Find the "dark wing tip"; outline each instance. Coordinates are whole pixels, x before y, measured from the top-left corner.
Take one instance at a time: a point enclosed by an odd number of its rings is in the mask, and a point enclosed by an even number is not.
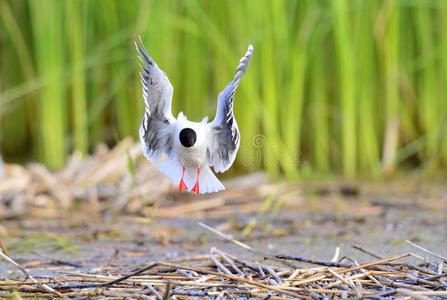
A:
[[[154,66],[154,62],[152,58],[148,53],[145,47],[141,38],[141,36],[140,35],[138,40],[134,42],[137,51],[138,51],[140,59],[150,66]]]
[[[247,50],[247,54],[249,52],[252,54],[254,51],[254,46],[251,44],[250,43]]]
[[[246,70],[248,67],[250,61],[253,54],[254,48],[252,44],[249,44],[248,48],[245,54],[240,60],[239,64],[237,67],[234,78],[234,82],[235,82],[237,86],[239,82],[242,77],[246,71]]]

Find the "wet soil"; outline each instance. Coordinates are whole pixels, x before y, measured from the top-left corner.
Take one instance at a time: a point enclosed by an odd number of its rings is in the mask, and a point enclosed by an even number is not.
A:
[[[435,252],[447,255],[447,184],[404,182],[367,184],[323,183],[288,184],[288,192],[277,196],[272,192],[254,199],[244,206],[230,207],[226,199],[236,190],[237,197],[252,196],[246,185],[258,186],[257,180],[244,182],[244,187],[239,186],[237,180],[228,183],[228,190],[223,194],[217,194],[196,199],[191,195],[178,195],[174,193],[160,203],[167,213],[153,214],[140,212],[124,213],[97,211],[85,204],[71,210],[49,211],[43,210],[15,219],[2,220],[0,224],[0,237],[10,256],[29,269],[34,276],[50,276],[56,273],[119,268],[125,272],[157,260],[180,258],[209,253],[211,246],[245,257],[253,256],[241,248],[200,227],[197,222],[203,222],[244,242],[255,248],[268,252],[292,254],[318,259],[331,260],[336,247],[340,247],[341,255],[360,259],[366,255],[352,248],[351,244],[359,244],[384,256],[410,251],[424,255],[405,241],[410,240]],[[22,274],[9,264],[0,261],[0,278],[23,278]],[[204,208],[194,210],[194,203]],[[207,208],[204,202],[213,204]],[[281,189],[284,185],[278,185],[276,189]]]

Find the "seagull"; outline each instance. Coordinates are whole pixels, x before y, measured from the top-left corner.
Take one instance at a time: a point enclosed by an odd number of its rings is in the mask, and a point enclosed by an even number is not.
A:
[[[214,120],[208,123],[208,117],[204,117],[201,122],[191,122],[181,111],[176,118],[172,115],[171,107],[173,88],[165,72],[161,70],[153,59],[148,53],[140,39],[135,45],[142,63],[140,72],[145,109],[144,115],[139,130],[139,135],[144,156],[157,167],[159,171],[171,179],[178,187],[179,192],[187,191],[196,194],[217,192],[226,189],[209,168],[213,167],[215,172],[226,172],[234,162],[240,143],[240,133],[233,112],[234,95],[242,77],[246,71],[254,50],[253,46],[249,45],[246,53],[240,60],[233,79],[218,96],[217,110]]]

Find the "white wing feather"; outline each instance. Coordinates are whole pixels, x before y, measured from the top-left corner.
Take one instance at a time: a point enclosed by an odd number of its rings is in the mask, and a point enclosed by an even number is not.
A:
[[[254,50],[253,46],[249,45],[246,53],[241,59],[236,71],[233,79],[219,95],[218,100],[216,115],[213,121],[209,123],[211,135],[207,151],[208,151],[208,164],[214,167],[215,172],[224,172],[230,168],[234,161],[240,144],[240,136],[238,127],[233,112],[234,95],[237,88],[242,77],[245,73]]]
[[[166,75],[157,65],[147,52],[141,40],[135,43],[140,58],[143,64],[141,66],[142,70],[140,73],[142,85],[142,91],[145,103],[145,113],[140,126],[139,135],[143,148],[143,152],[147,159],[153,162],[157,161],[162,153],[169,156],[172,150],[173,143],[172,139],[172,124],[175,120],[171,111],[171,104],[173,92],[173,88]]]

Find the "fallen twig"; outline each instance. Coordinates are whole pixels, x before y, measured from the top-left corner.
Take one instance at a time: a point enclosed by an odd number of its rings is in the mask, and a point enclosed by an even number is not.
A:
[[[43,283],[36,280],[27,281],[13,280],[0,280],[0,298],[8,297],[13,290],[17,291],[23,298],[32,297],[38,291],[41,298],[53,298],[57,295],[78,299],[101,299],[105,297],[162,300],[167,299],[202,298],[207,297],[215,299],[222,298],[245,298],[278,299],[290,298],[297,299],[322,298],[326,297],[380,299],[397,296],[424,300],[430,297],[447,297],[447,288],[443,279],[447,274],[444,269],[440,269],[441,274],[431,277],[426,269],[432,267],[428,264],[422,265],[420,271],[410,268],[408,264],[398,261],[412,254],[408,253],[380,258],[373,261],[359,262],[349,257],[353,263],[349,267],[341,266],[330,267],[324,266],[309,268],[302,267],[293,270],[265,263],[261,264],[242,259],[214,247],[206,255],[179,258],[170,262],[158,261],[123,275],[121,271],[113,267],[97,269],[93,272],[60,272],[61,276],[45,284],[48,288],[43,288]]]
[[[431,251],[427,249],[408,240],[406,240],[406,244],[407,243],[420,250],[432,256],[442,260],[445,262],[443,263],[447,263],[447,257],[445,257],[441,255]]]
[[[59,297],[66,298],[66,297],[56,290],[43,283],[41,283],[38,281],[31,275],[29,273],[26,269],[12,259],[0,250],[0,256],[7,261],[12,264],[16,267],[28,278],[34,283],[41,287],[44,291],[51,293],[58,296]]]

